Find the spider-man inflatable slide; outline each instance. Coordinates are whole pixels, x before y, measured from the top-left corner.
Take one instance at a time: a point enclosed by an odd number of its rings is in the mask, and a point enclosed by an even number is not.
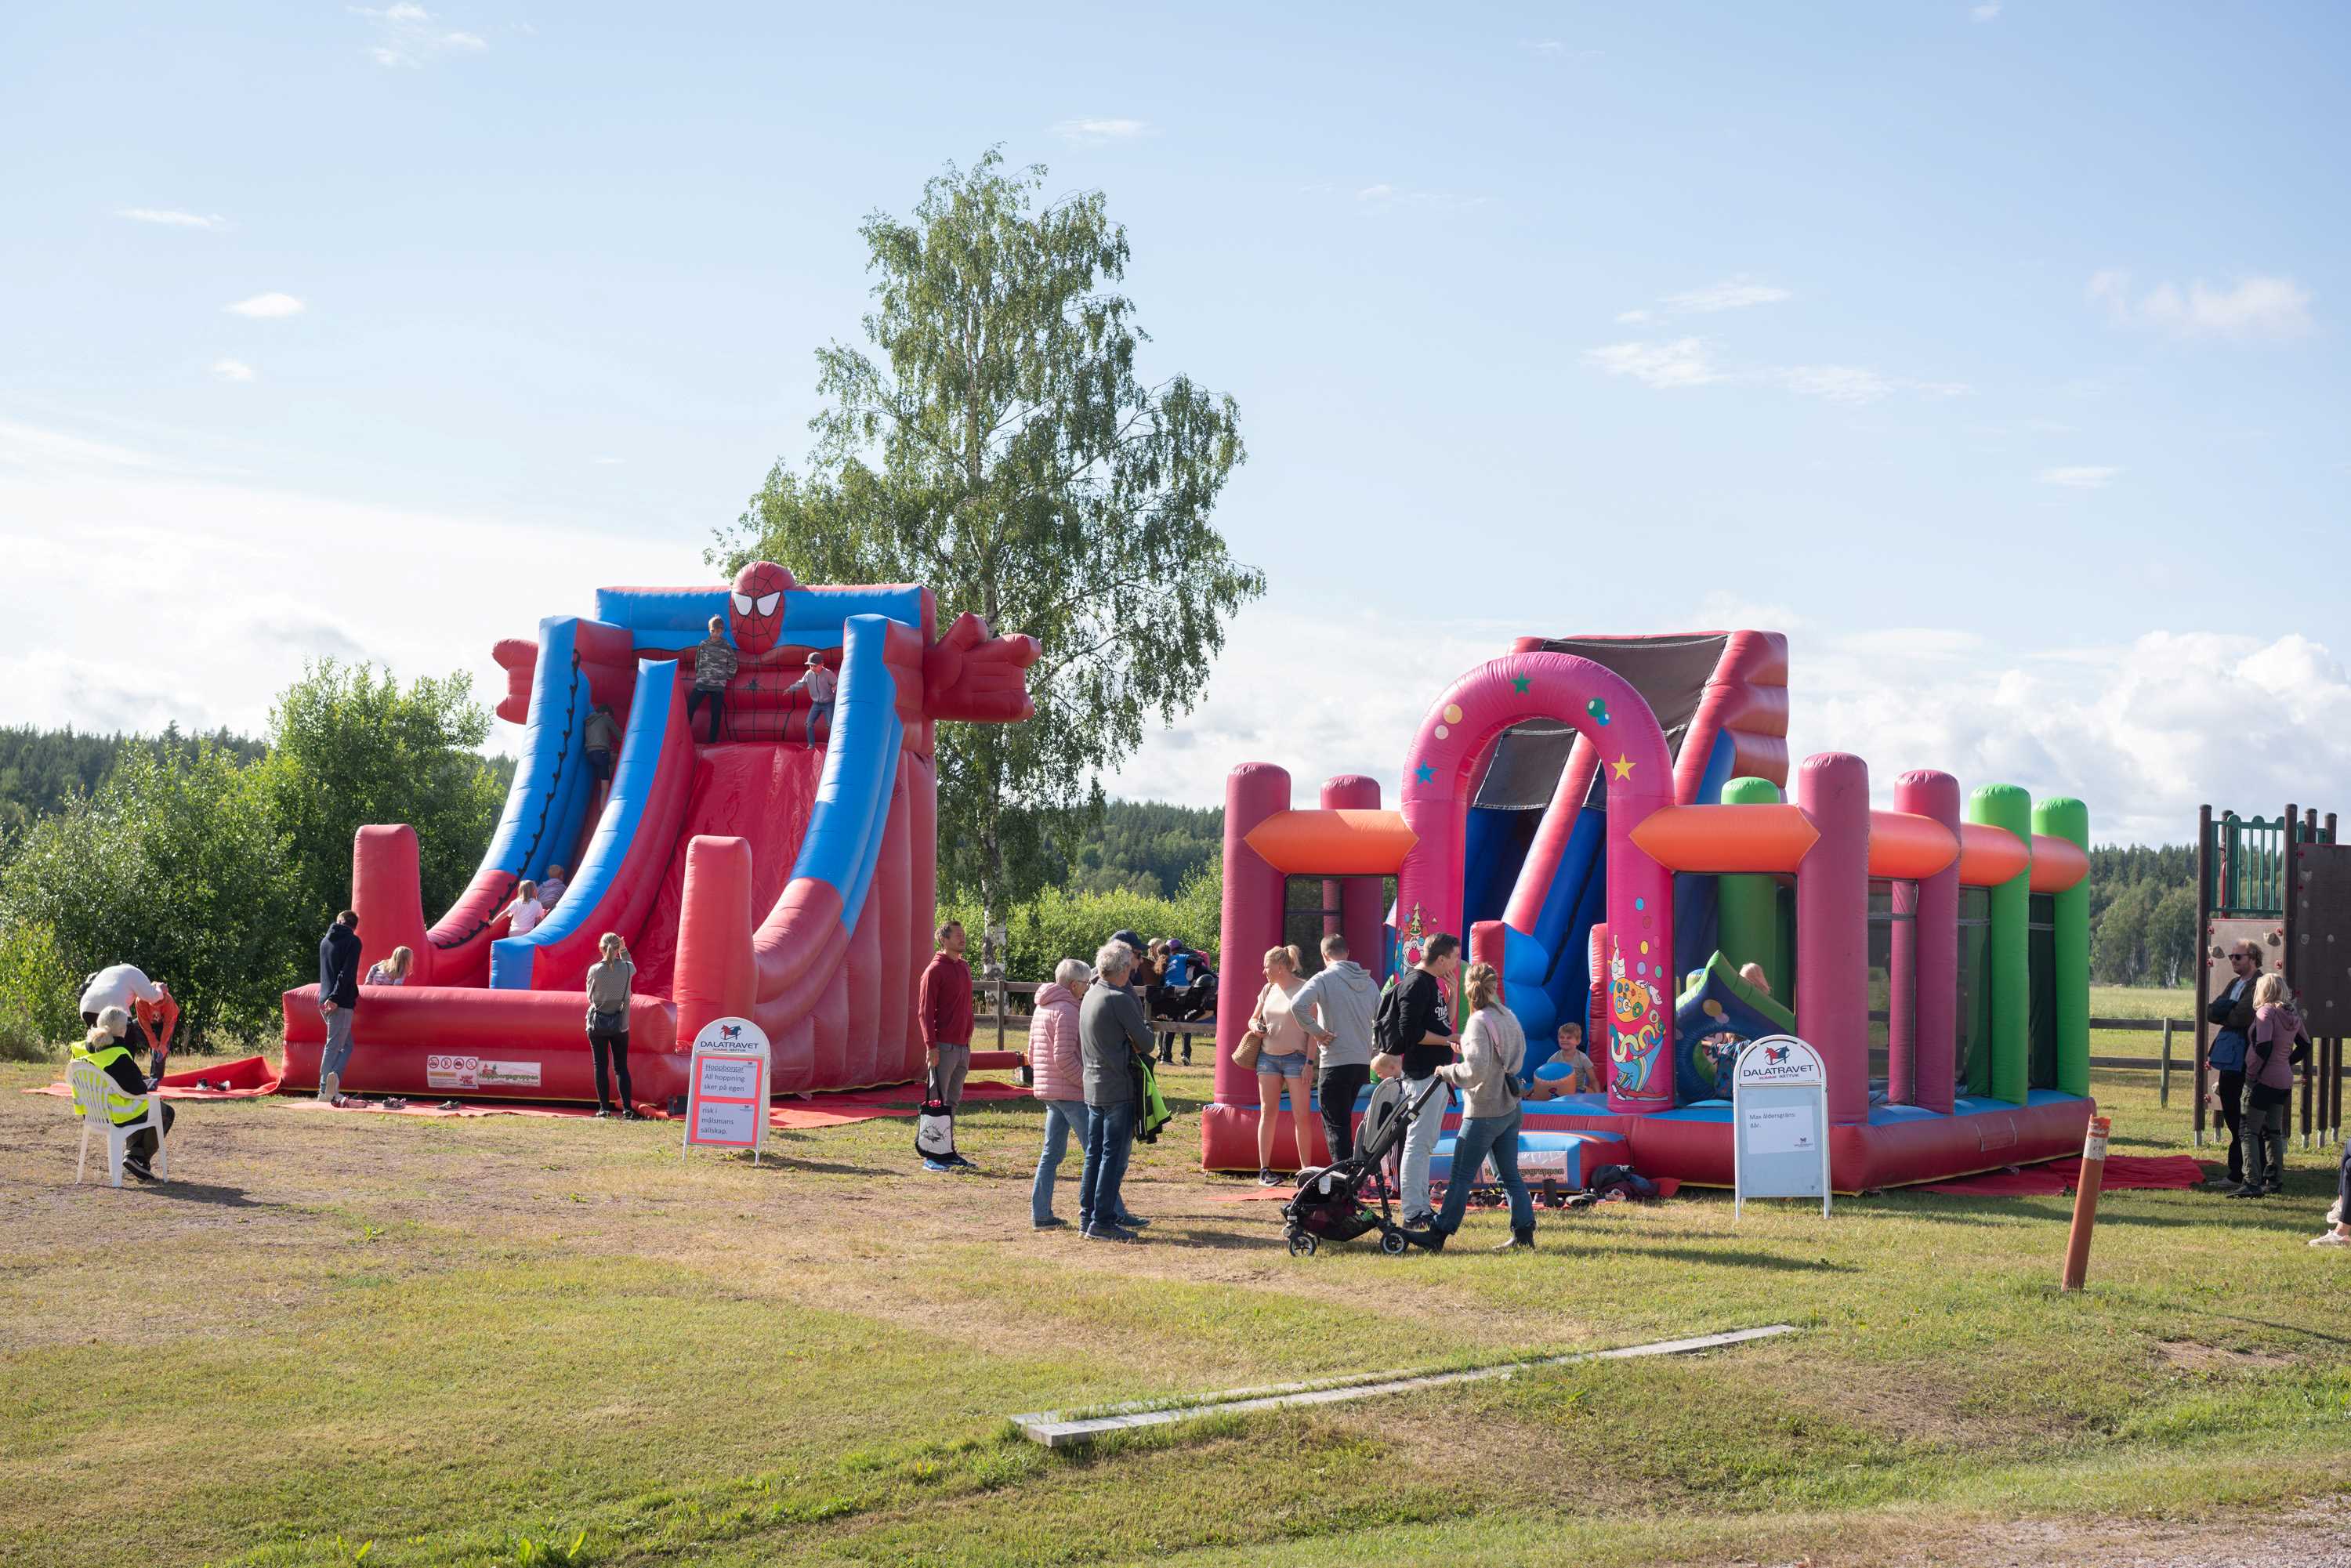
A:
[[[777,1092],[907,1082],[924,1071],[915,994],[932,944],[935,889],[936,721],[1016,723],[1033,715],[1025,676],[1039,653],[1032,638],[997,635],[969,614],[938,633],[933,595],[925,587],[802,588],[783,567],[762,561],[745,568],[730,588],[600,590],[594,618],[549,617],[535,641],[507,640],[494,651],[511,684],[498,716],[526,727],[508,800],[480,868],[455,906],[430,926],[420,901],[418,838],[407,825],[362,827],[355,839],[352,899],[367,966],[406,945],[416,957],[406,986],[362,988],[347,1089],[579,1101],[594,1097],[583,984],[603,933],[619,933],[637,966],[629,1056],[637,1099],[659,1103],[683,1092],[690,1042],[709,1019],[737,1014],[756,1020],[772,1040]],[[284,996],[286,1088],[315,1087],[325,1033],[314,986]],[[718,616],[738,666],[726,685],[717,741],[708,741],[707,706],[687,721],[696,651]],[[512,936],[507,911],[519,884],[559,864],[577,871],[536,929]],[[588,758],[587,724],[597,706],[608,708],[622,734],[607,782]],[[839,676],[831,716],[813,713],[802,677],[813,652]]]

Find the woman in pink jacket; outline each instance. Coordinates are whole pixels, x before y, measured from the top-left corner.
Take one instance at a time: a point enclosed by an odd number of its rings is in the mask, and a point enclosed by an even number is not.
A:
[[[1052,1200],[1058,1171],[1073,1132],[1081,1149],[1087,1138],[1089,1116],[1083,1095],[1083,1067],[1080,1038],[1080,1002],[1095,977],[1093,970],[1081,960],[1068,957],[1057,967],[1054,980],[1038,988],[1029,1030],[1029,1060],[1035,1097],[1046,1103],[1044,1142],[1032,1188],[1032,1225],[1039,1229],[1067,1228],[1070,1222],[1052,1214]]]

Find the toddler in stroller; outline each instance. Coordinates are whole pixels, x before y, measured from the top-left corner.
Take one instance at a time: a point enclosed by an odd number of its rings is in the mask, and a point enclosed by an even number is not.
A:
[[[1364,1187],[1374,1181],[1384,1160],[1398,1147],[1415,1119],[1421,1114],[1444,1114],[1443,1081],[1432,1078],[1419,1094],[1408,1100],[1401,1079],[1382,1079],[1373,1092],[1352,1157],[1327,1167],[1301,1172],[1295,1193],[1282,1211],[1289,1247],[1292,1256],[1311,1255],[1322,1240],[1349,1241],[1376,1228],[1382,1252],[1400,1257],[1412,1246],[1441,1245],[1442,1238],[1433,1230],[1405,1228],[1394,1220],[1385,1184],[1378,1186],[1376,1212],[1364,1200]]]

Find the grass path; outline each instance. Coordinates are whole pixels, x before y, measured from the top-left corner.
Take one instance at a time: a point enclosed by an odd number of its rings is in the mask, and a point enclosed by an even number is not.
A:
[[[1359,1246],[1289,1259],[1269,1204],[1221,1202],[1234,1184],[1196,1174],[1194,1121],[1140,1155],[1131,1202],[1159,1221],[1136,1249],[1029,1229],[1026,1195],[1040,1123],[1031,1102],[978,1103],[962,1123],[981,1177],[924,1176],[900,1119],[782,1137],[768,1166],[679,1152],[668,1126],[492,1119],[460,1123],[340,1114],[286,1101],[189,1106],[169,1189],[73,1190],[70,1124],[57,1101],[15,1093],[42,1071],[0,1069],[0,1458],[16,1500],[0,1520],[0,1562],[286,1563],[1513,1563],[2065,1561],[2088,1540],[2118,1563],[2128,1541],[2340,1534],[2340,1511],[2297,1515],[2283,1501],[2351,1488],[2351,1332],[2341,1311],[2345,1260],[2302,1247],[2332,1186],[2333,1154],[2293,1152],[2287,1199],[2248,1206],[2198,1193],[2116,1193],[2104,1206],[2090,1292],[2066,1299],[2053,1289],[2069,1201],[1894,1196],[1843,1204],[1833,1221],[1768,1208],[1737,1223],[1714,1195],[1543,1221],[1537,1255],[1383,1258]],[[1051,1456],[1008,1433],[1006,1415],[1296,1378],[1621,1343],[1783,1320],[1807,1333],[1698,1361],[1593,1364],[1336,1410],[1219,1421]],[[2185,1106],[2157,1113],[2151,1074],[2110,1072],[2096,1085],[2126,1153],[2182,1148]],[[1185,1109],[1207,1092],[1205,1067],[1170,1075]],[[135,1540],[142,1516],[170,1521],[159,1550]],[[1501,1239],[1489,1214],[1463,1239]]]

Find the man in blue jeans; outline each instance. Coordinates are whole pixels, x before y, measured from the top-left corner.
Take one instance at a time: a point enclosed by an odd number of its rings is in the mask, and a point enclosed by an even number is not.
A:
[[[319,1003],[327,1036],[320,1061],[318,1097],[332,1103],[340,1098],[340,1082],[351,1052],[354,1012],[359,998],[360,943],[356,932],[358,915],[350,909],[340,913],[319,946]]]
[[[1098,951],[1095,966],[1099,982],[1089,990],[1081,1008],[1081,1039],[1083,1061],[1083,1093],[1090,1119],[1080,1197],[1081,1233],[1088,1239],[1130,1242],[1139,1239],[1134,1229],[1121,1221],[1125,1214],[1121,1190],[1136,1121],[1134,1063],[1149,1057],[1153,1044],[1142,1002],[1126,988],[1137,959],[1133,948],[1114,940]]]

